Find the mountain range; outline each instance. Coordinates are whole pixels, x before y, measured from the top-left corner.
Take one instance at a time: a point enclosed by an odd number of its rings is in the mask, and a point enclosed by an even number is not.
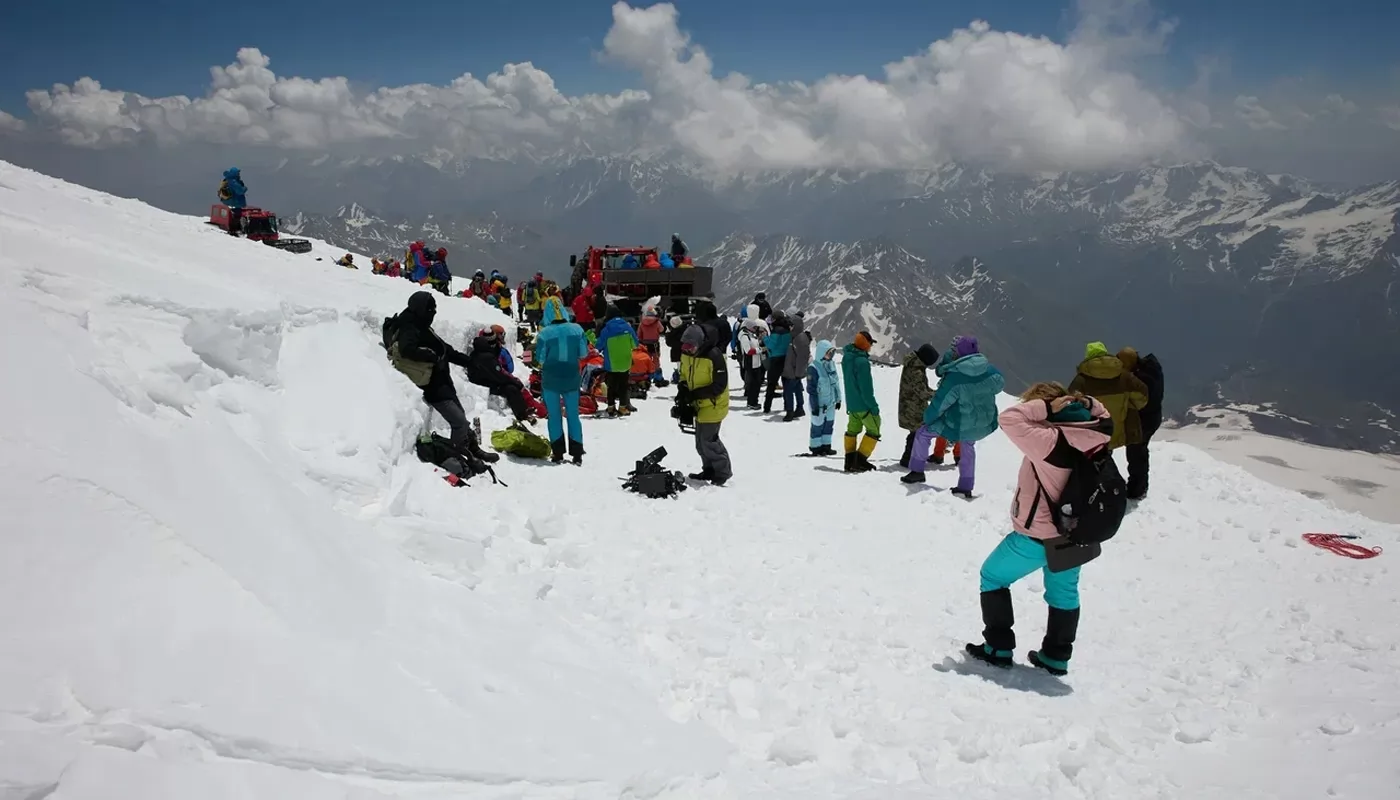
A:
[[[975,332],[1014,386],[1045,378],[1069,380],[1088,340],[1157,353],[1169,375],[1168,412],[1186,421],[1194,407],[1231,407],[1247,415],[1258,408],[1261,427],[1293,419],[1289,434],[1318,444],[1376,451],[1400,451],[1393,420],[1400,409],[1400,360],[1400,181],[1344,189],[1207,162],[1106,173],[1004,174],[957,164],[924,170],[777,170],[719,176],[677,157],[571,157],[536,161],[462,160],[441,152],[412,157],[294,157],[270,152],[242,165],[253,202],[282,212],[284,229],[371,253],[392,254],[419,238],[449,247],[454,272],[496,267],[516,276],[539,270],[564,277],[569,254],[591,243],[661,244],[681,232],[699,261],[717,267],[718,297],[731,310],[763,289],[777,306],[804,309],[815,332],[841,341],[863,326],[879,338],[878,355],[894,360],[924,340],[942,344],[958,333]],[[196,214],[209,204],[219,162],[189,152],[183,158],[205,164],[192,178],[144,179],[131,159],[116,169],[95,170],[88,155],[37,166],[69,179]]]

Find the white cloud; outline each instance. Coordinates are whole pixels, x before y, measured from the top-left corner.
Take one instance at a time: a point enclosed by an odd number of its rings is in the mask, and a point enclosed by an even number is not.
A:
[[[6,131],[15,132],[24,131],[27,126],[25,122],[4,111],[0,111],[0,131]]]
[[[604,55],[635,70],[645,88],[612,95],[564,96],[548,74],[528,63],[507,65],[482,80],[467,74],[444,86],[416,84],[356,95],[345,78],[286,78],[272,73],[269,58],[254,47],[240,50],[233,65],[212,68],[210,91],[204,98],[153,98],[105,88],[91,78],[27,94],[35,122],[72,144],[96,147],[143,141],[271,144],[290,148],[321,149],[348,142],[402,140],[405,151],[441,147],[466,155],[526,152],[541,155],[584,148],[596,153],[675,148],[718,168],[773,166],[906,166],[960,160],[1028,170],[1117,166],[1181,154],[1189,143],[1189,128],[1167,100],[1147,88],[1124,66],[1136,54],[1161,51],[1172,25],[1155,22],[1145,0],[1079,0],[1080,25],[1067,43],[995,30],[980,20],[931,44],[927,49],[887,65],[881,77],[831,75],[814,83],[761,84],[737,74],[718,76],[708,55],[680,29],[676,9],[668,3],[639,9],[618,1],[603,47]]]
[[[1235,98],[1234,107],[1237,115],[1251,130],[1286,130],[1287,126],[1278,121],[1272,112],[1263,107],[1258,96],[1240,95]]]
[[[1349,116],[1355,113],[1358,109],[1357,104],[1339,94],[1333,93],[1327,95],[1324,99],[1323,104],[1324,110],[1329,113],[1339,116]]]
[[[1385,106],[1378,109],[1378,116],[1382,124],[1391,130],[1400,131],[1400,106]]]

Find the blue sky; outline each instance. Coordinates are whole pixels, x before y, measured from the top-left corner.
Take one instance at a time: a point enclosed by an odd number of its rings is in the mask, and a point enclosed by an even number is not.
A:
[[[131,5],[103,0],[54,0],[11,5],[0,28],[0,109],[22,112],[24,91],[91,75],[108,87],[152,96],[205,93],[209,66],[229,63],[240,46],[256,46],[272,58],[272,69],[282,77],[343,75],[366,87],[419,82],[444,83],[468,70],[481,77],[507,62],[530,60],[551,74],[565,93],[616,89],[636,83],[629,74],[593,59],[611,22],[609,0],[418,0],[396,15],[380,0],[301,0],[230,15],[228,5],[157,0]],[[915,51],[979,16],[997,28],[1062,38],[1073,23],[1066,9],[1043,0],[980,0],[976,2],[920,0],[677,0],[682,26],[713,55],[720,73],[735,70],[760,80],[811,79],[833,72],[876,74],[882,64]],[[1400,28],[1400,3],[1382,0],[1229,0],[1159,0],[1154,7],[1181,23],[1155,76],[1168,83],[1189,82],[1197,57],[1225,58],[1232,84],[1263,85],[1281,76],[1320,75],[1341,85],[1394,79],[1395,31]]]

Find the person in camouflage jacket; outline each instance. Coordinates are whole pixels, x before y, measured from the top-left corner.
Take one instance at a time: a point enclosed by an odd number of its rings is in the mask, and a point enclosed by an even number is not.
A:
[[[916,432],[922,426],[924,413],[935,391],[927,382],[926,371],[939,363],[940,355],[933,345],[926,343],[903,359],[898,398],[898,425],[908,432],[900,464],[904,468],[908,467]]]

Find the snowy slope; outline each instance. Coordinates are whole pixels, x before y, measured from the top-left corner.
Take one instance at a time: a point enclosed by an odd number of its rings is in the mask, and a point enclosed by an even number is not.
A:
[[[212,234],[199,224],[0,164],[0,318],[4,325],[0,502],[8,513],[0,548],[0,797],[101,798],[989,798],[1369,798],[1389,795],[1400,779],[1400,700],[1392,681],[1400,662],[1400,584],[1389,570],[1393,556],[1350,562],[1299,543],[1305,530],[1347,531],[1393,549],[1400,530],[1273,486],[1180,443],[1156,447],[1154,491],[1083,580],[1085,614],[1072,675],[1063,682],[1022,669],[998,674],[963,666],[954,653],[978,633],[977,566],[1004,531],[1017,454],[998,436],[981,446],[979,500],[967,505],[938,490],[953,479],[935,472],[931,488],[909,489],[896,481],[894,431],[877,453],[883,472],[839,475],[839,462],[789,458],[806,447],[806,429],[735,411],[724,430],[736,464],[735,482],[662,503],[621,493],[615,478],[658,443],[671,449],[668,466],[694,468],[689,442],[666,417],[666,399],[647,400],[631,420],[587,422],[585,467],[503,462],[500,485],[451,489],[407,451],[422,420],[421,403],[375,348],[378,318],[401,307],[409,285]],[[1036,576],[1017,586],[1022,651],[1038,643],[1044,612]],[[498,316],[468,300],[442,302],[439,329],[455,339]],[[492,429],[503,422],[459,379],[465,403]],[[893,410],[898,373],[877,370],[880,400]]]

